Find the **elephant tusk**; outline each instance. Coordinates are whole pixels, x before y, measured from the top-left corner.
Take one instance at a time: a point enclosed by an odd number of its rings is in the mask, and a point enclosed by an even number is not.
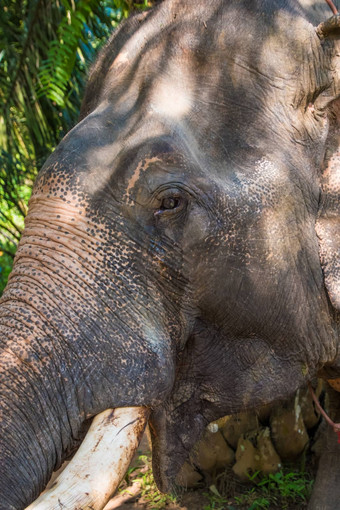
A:
[[[102,510],[118,486],[124,475],[139,444],[151,411],[145,407],[131,407],[127,408],[108,409],[95,417],[83,442],[70,463],[55,481],[50,489],[41,494],[38,499],[25,509],[27,510],[75,510],[80,509]]]

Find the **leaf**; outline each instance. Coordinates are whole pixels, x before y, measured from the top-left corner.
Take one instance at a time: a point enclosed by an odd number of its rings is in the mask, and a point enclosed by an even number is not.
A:
[[[221,498],[222,497],[215,485],[210,485],[209,488],[210,491],[215,495]]]

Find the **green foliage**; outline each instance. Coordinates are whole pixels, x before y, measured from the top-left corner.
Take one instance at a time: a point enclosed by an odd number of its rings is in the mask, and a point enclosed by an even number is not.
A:
[[[217,475],[216,485],[210,485],[208,491],[202,493],[206,501],[202,510],[263,510],[275,508],[282,510],[288,510],[292,508],[306,508],[307,502],[311,494],[313,482],[312,476],[300,471],[292,472],[287,469],[274,474],[263,475],[258,471],[249,476],[248,486],[240,482],[220,486],[218,482],[222,474]],[[182,505],[180,496],[175,497],[162,494],[158,491],[154,481],[151,466],[151,457],[147,455],[140,455],[137,460],[129,469],[125,476],[125,480],[122,484],[120,491],[129,494],[129,486],[135,483],[139,484],[142,503],[149,509],[159,510],[175,504],[176,508]]]
[[[239,487],[233,486],[223,488],[220,493],[215,485],[209,486],[209,492],[204,494],[209,503],[204,506],[204,510],[235,510],[239,508],[250,510],[265,510],[271,508],[277,508],[281,510],[287,510],[293,507],[305,508],[308,500],[311,494],[313,481],[310,476],[302,472],[281,471],[277,473],[264,476],[259,471],[249,476],[249,482],[253,485],[249,488],[244,488],[244,484],[239,485]]]
[[[11,256],[1,251],[0,252],[0,295],[1,295],[6,285],[9,274],[12,268],[12,264],[13,260]]]
[[[284,473],[282,470],[279,472],[261,477],[260,481],[256,481],[260,473],[258,471],[250,478],[254,486],[242,495],[234,498],[238,505],[248,505],[249,510],[265,509],[274,506],[282,510],[289,509],[292,503],[296,504],[306,502],[311,494],[313,482],[306,473],[296,472],[288,472]]]
[[[205,510],[232,510],[232,507],[228,506],[227,505],[227,498],[222,496],[218,491],[215,485],[211,485],[209,488],[210,492],[208,493],[204,493],[204,494],[209,501],[209,504],[206,505],[202,508]]]
[[[103,2],[96,0],[78,0],[74,2],[67,0],[60,0],[63,15],[56,32],[56,38],[50,41],[47,53],[47,58],[39,65],[37,97],[47,97],[62,108],[67,107],[67,101],[72,85],[71,78],[76,66],[81,71],[86,68],[86,59],[92,56],[92,48],[97,46],[93,37],[93,17],[96,12],[99,24],[112,28],[122,19],[122,10],[119,8],[115,10],[104,7],[103,13],[99,10],[103,8]],[[103,35],[108,35],[104,28]],[[89,40],[95,44],[89,45]]]
[[[142,469],[139,476],[135,478],[135,482],[139,482],[141,489],[141,494],[143,498],[147,503],[150,510],[160,510],[166,507],[166,505],[172,503],[176,503],[176,498],[172,495],[160,493],[158,489],[154,480],[151,465],[151,461],[149,457],[145,455],[141,455],[139,459],[144,465],[144,469]]]
[[[272,502],[276,507],[277,500],[276,498],[270,497],[262,496],[257,493],[255,489],[251,489],[244,494],[235,498],[237,505],[242,507],[246,506],[248,510],[259,510],[266,509],[270,508]]]
[[[257,483],[257,487],[262,488],[263,491],[277,493],[280,497],[288,502],[291,501],[306,501],[309,497],[311,493],[313,482],[305,473],[293,472],[284,473],[282,470],[274,474],[270,474]]]

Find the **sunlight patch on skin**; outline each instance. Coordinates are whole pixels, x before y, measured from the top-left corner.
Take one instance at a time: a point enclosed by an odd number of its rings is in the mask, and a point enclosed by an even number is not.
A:
[[[144,333],[144,338],[146,338],[149,344],[158,351],[161,343],[161,336],[157,331],[157,329],[153,326],[149,324],[147,324],[143,327]]]
[[[150,313],[149,319],[142,325],[143,337],[147,340],[148,346],[151,351],[160,356],[160,359],[165,359],[165,353],[171,356],[173,346],[172,341],[167,332],[166,328],[162,322],[161,317],[156,314],[153,318]],[[154,296],[152,294],[154,293],[150,290],[151,302],[154,297],[157,297],[157,290]],[[169,368],[171,372],[173,368],[172,363],[168,365],[168,369]]]
[[[159,81],[153,89],[151,96],[150,106],[152,111],[163,116],[179,120],[181,119],[190,112],[192,103],[192,96],[190,75],[187,68],[185,70],[180,67],[178,63],[174,62],[170,63],[165,74]]]
[[[86,176],[85,187],[85,191],[90,194],[94,194],[98,191],[105,188],[111,177],[111,169],[114,165],[114,162],[119,150],[118,144],[108,144],[107,146],[98,148],[97,150],[90,151],[87,157],[86,163],[87,167],[91,169]]]
[[[297,50],[293,59],[290,51],[287,51],[288,40],[286,31],[279,30],[266,33],[262,42],[259,54],[260,69],[269,82],[276,87],[283,88],[286,81],[291,77],[295,77],[299,58],[299,51]],[[284,27],[290,26],[296,33],[303,34],[307,42],[310,36],[309,26],[303,18],[296,18],[286,11],[282,9],[277,12],[275,16],[275,22],[277,26]],[[296,48],[298,48],[298,42],[296,42]],[[276,64],[280,61],[280,67]]]
[[[286,265],[288,260],[293,258],[295,260],[301,248],[296,229],[294,229],[294,211],[287,188],[287,181],[285,173],[281,170],[272,162],[263,158],[256,163],[253,174],[253,178],[248,185],[248,192],[250,196],[258,197],[260,201],[261,213],[261,228],[263,232],[263,240],[265,244],[267,262],[278,268]]]
[[[256,162],[253,175],[256,180],[261,182],[261,184],[267,184],[267,187],[275,186],[276,190],[278,185],[279,187],[284,186],[284,179],[280,170],[277,165],[273,162],[265,158],[263,158]],[[267,198],[267,194],[261,198],[264,205],[267,199],[270,204],[273,199],[273,194],[269,194]]]
[[[180,119],[186,115],[191,110],[191,98],[190,93],[174,81],[169,83],[166,79],[160,82],[154,90],[151,105],[151,107],[154,112],[171,118]]]
[[[141,54],[151,39],[152,40],[159,32],[159,23],[152,23],[142,24],[139,29],[132,34],[130,34],[122,49],[110,67],[110,72],[116,73],[117,69],[117,65],[125,64],[128,62],[133,63]],[[166,11],[162,13],[162,20],[165,25],[171,20],[171,13]],[[148,17],[151,11],[144,11],[144,13],[139,13],[139,17],[144,19]]]
[[[273,266],[278,268],[287,266],[287,261],[292,259],[296,261],[300,250],[302,249],[297,235],[292,227],[292,222],[290,221],[291,211],[289,211],[289,204],[286,209],[283,203],[282,208],[274,209],[267,209],[263,212],[262,221],[261,221],[264,232],[264,240],[266,251],[266,259]]]
[[[130,60],[127,52],[128,51],[124,51],[118,54],[118,55],[111,65],[109,69],[109,73],[112,69],[113,70],[117,71],[117,66],[123,65],[129,63]]]
[[[237,170],[235,173],[242,185],[242,193],[246,194],[247,198],[247,202],[251,202],[258,203],[262,208],[267,207],[272,207],[276,205],[279,198],[284,190],[287,180],[285,175],[278,167],[275,163],[263,157],[262,159],[255,162],[255,164],[250,173],[238,172]]]

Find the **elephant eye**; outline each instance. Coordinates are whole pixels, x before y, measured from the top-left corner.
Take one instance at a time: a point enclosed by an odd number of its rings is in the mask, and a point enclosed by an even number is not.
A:
[[[154,214],[157,215],[168,215],[178,213],[184,209],[187,203],[186,197],[184,193],[177,189],[168,189],[168,190],[161,192],[158,197],[158,207]]]
[[[175,209],[179,206],[181,201],[179,197],[167,197],[162,200],[160,210],[168,210]]]

